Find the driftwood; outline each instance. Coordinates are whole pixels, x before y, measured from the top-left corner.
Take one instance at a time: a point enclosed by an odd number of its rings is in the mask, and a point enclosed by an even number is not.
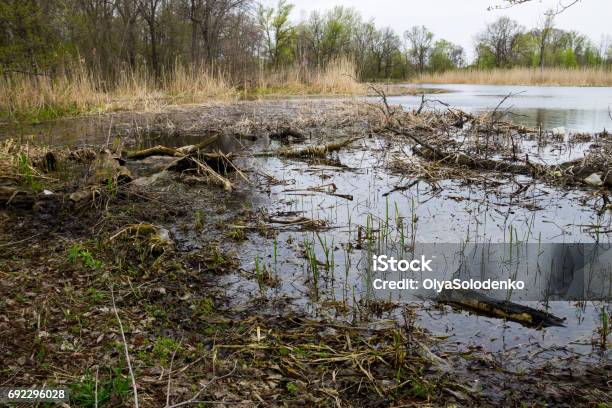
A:
[[[188,170],[197,168],[198,166],[195,160],[204,163],[220,174],[225,174],[234,170],[234,168],[230,163],[230,155],[224,155],[220,153],[201,153],[191,156],[185,156],[178,159],[171,163],[166,169],[170,171],[181,172]]]
[[[207,176],[216,184],[221,186],[227,191],[231,191],[233,186],[229,180],[221,175],[220,173],[227,173],[229,169],[233,168],[227,157],[221,154],[203,154],[191,156],[186,156],[179,159],[168,166],[166,170],[170,171],[181,172],[189,170],[193,170]]]
[[[438,297],[438,301],[466,309],[489,316],[505,319],[516,322],[529,327],[537,327],[564,326],[564,320],[546,312],[512,302],[497,300],[472,290],[443,290]]]
[[[177,157],[181,155],[176,149],[159,145],[154,147],[134,152],[128,153],[126,158],[130,160],[141,160],[151,156],[166,156]]]
[[[297,149],[281,149],[275,152],[262,152],[254,155],[260,157],[265,156],[278,156],[290,158],[317,157],[325,157],[328,153],[340,150],[358,140],[363,139],[363,137],[357,137],[353,138],[348,138],[338,142],[329,144],[309,146]]]
[[[181,157],[194,154],[216,142],[220,134],[216,133],[197,144],[186,146],[179,148],[172,148],[160,145],[142,150],[133,152],[127,154],[126,158],[130,160],[140,160],[152,156],[162,156]]]
[[[299,226],[305,229],[317,229],[322,228],[326,226],[326,222],[324,220],[312,219],[301,216],[270,216],[267,221],[274,224],[279,224],[287,226]]]
[[[177,172],[182,172],[192,170],[207,176],[216,184],[221,186],[228,191],[232,191],[232,185],[230,181],[221,175],[237,169],[228,156],[218,152],[206,152],[200,151],[218,141],[219,132],[210,132],[215,134],[213,134],[200,143],[193,145],[185,146],[178,148],[172,148],[160,145],[150,148],[130,153],[126,157],[131,160],[141,160],[153,156],[166,156],[178,158],[164,169]]]

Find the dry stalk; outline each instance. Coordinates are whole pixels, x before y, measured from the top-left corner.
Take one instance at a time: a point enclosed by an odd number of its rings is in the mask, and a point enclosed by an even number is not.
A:
[[[111,297],[113,309],[115,315],[119,325],[120,331],[122,337],[122,341],[124,346],[124,352],[132,384],[134,400],[134,404],[135,408],[139,408],[139,405],[137,387],[135,377],[131,363],[128,347],[122,323],[117,310],[114,295],[114,291],[112,286],[110,287],[111,293]]]

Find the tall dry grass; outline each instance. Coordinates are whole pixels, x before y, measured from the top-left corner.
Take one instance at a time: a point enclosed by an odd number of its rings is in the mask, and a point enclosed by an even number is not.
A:
[[[256,83],[256,90],[245,90],[249,92],[269,94],[296,94],[300,95],[307,94],[336,95],[365,95],[367,86],[357,81],[357,71],[355,63],[351,60],[346,58],[339,58],[329,62],[325,67],[312,69],[303,67],[298,64],[273,70],[263,70],[259,73]]]
[[[302,94],[366,94],[366,87],[357,81],[355,64],[347,59],[338,59],[328,64],[326,68],[311,70],[296,66],[256,74],[255,87],[239,89],[225,72],[204,67],[193,69],[178,63],[171,69],[161,74],[161,78],[154,78],[145,67],[122,70],[111,83],[93,74],[82,63],[71,66],[53,77],[10,72],[0,73],[0,118],[24,121],[37,121],[56,117],[93,111],[128,110],[158,111],[171,104],[202,103],[235,100],[241,95],[277,94],[281,95]]]
[[[420,83],[451,84],[485,84],[508,85],[530,85],[553,86],[612,86],[612,70],[603,68],[581,68],[577,69],[557,68],[545,68],[542,72],[538,69],[522,68],[514,68],[510,69],[474,70],[470,69],[449,71],[435,74],[426,74],[419,77],[416,82]]]
[[[105,104],[109,97],[98,90],[97,81],[81,66],[76,66],[71,70],[55,77],[44,75],[36,75],[29,73],[16,72],[0,75],[0,115],[16,119],[23,118],[35,118],[42,119],[83,112]]]
[[[205,103],[213,101],[227,101],[237,98],[238,92],[225,75],[204,68],[192,69],[177,63],[171,70],[163,72],[160,80],[156,80],[153,75],[143,67],[121,71],[114,85],[108,93],[111,101],[110,108],[114,109],[154,111],[162,109],[168,105],[191,103]]]
[[[181,98],[186,102],[203,102],[210,99],[230,99],[237,97],[237,92],[227,75],[220,71],[216,71],[205,67],[201,67],[194,69],[190,69],[181,64],[177,63],[169,74],[165,75],[162,81],[162,88],[165,93],[172,97]]]

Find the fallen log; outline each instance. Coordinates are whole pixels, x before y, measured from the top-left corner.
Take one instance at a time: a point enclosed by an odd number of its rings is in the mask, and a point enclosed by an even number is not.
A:
[[[195,145],[188,146],[184,146],[178,149],[181,153],[186,155],[190,155],[194,154],[207,147],[217,142],[220,133],[215,131],[213,132],[208,132],[213,134],[203,141]]]
[[[234,168],[233,165],[226,156],[220,153],[200,153],[199,155],[187,156],[181,158],[170,164],[166,169],[167,171],[182,172],[189,170],[208,176],[214,183],[221,186],[227,191],[231,191],[233,186],[229,180],[221,175],[227,173],[229,170]]]
[[[204,163],[220,174],[225,174],[234,170],[234,167],[230,164],[228,156],[218,153],[200,153],[194,156],[185,156],[176,160],[167,166],[165,170],[180,172],[192,169],[197,169],[198,165],[196,161]]]
[[[215,133],[196,145],[190,145],[177,148],[173,148],[160,145],[138,151],[127,153],[126,158],[130,160],[140,160],[152,156],[163,156],[180,157],[194,154],[216,142],[218,139],[219,133]]]
[[[356,141],[365,138],[363,137],[356,137],[354,138],[348,138],[338,142],[329,144],[309,146],[297,149],[281,149],[275,152],[263,152],[255,154],[255,156],[259,157],[278,156],[290,158],[317,157],[325,158],[328,153],[340,150]]]
[[[154,147],[134,152],[128,153],[126,158],[130,160],[140,160],[152,156],[166,156],[177,157],[182,155],[176,149],[170,148],[160,145]]]
[[[438,301],[481,314],[516,322],[525,326],[538,328],[556,326],[564,326],[564,320],[549,313],[516,303],[494,299],[473,290],[443,290],[438,297]]]

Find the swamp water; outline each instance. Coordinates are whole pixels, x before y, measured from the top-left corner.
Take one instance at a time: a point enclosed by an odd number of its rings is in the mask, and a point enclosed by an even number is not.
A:
[[[359,306],[366,315],[370,299],[363,275],[367,269],[362,244],[368,233],[395,242],[416,243],[507,242],[511,239],[534,243],[611,243],[612,211],[600,211],[601,200],[587,189],[560,189],[519,176],[508,179],[485,173],[458,178],[427,180],[415,178],[393,168],[394,160],[416,161],[407,144],[374,135],[360,140],[326,159],[315,162],[277,157],[254,157],[251,153],[278,149],[282,144],[265,137],[250,142],[227,135],[222,138],[222,149],[240,156],[236,163],[249,177],[251,183],[239,183],[232,200],[218,204],[230,214],[213,218],[214,222],[226,223],[228,231],[243,229],[247,240],[223,243],[240,259],[240,271],[219,278],[228,292],[234,294],[235,306],[262,295],[274,300],[280,315],[285,308],[294,307],[309,311],[313,315],[350,319],[355,316],[346,306]],[[592,360],[609,359],[609,352],[600,352],[593,344],[601,319],[602,307],[612,312],[609,302],[549,302],[548,311],[564,320],[565,326],[535,329],[499,319],[481,316],[438,304],[434,299],[411,299],[404,304],[386,307],[378,313],[378,319],[408,319],[440,338],[439,351],[460,351],[483,350],[519,366],[551,358]],[[526,139],[521,146],[534,160],[554,164],[580,157],[592,142],[576,143],[565,140],[542,144]],[[178,146],[198,142],[202,137],[195,133],[173,138],[166,133],[140,131],[124,133],[127,140],[144,147],[159,144]],[[199,233],[186,230],[185,220],[166,226],[180,250],[198,249]],[[267,235],[248,224],[235,226],[231,218],[243,210],[257,214],[279,233]],[[198,189],[182,186],[186,212],[197,214],[211,210],[198,205]],[[99,126],[94,125],[88,142],[108,140],[109,123],[101,121]],[[296,219],[300,217],[318,221],[316,228],[308,229],[297,223],[275,223],[274,219]],[[271,288],[257,283],[257,274],[270,274],[278,284]],[[319,136],[315,133],[304,143],[317,144],[329,142],[329,136]],[[39,139],[58,141],[57,129]],[[166,115],[163,120],[190,120]],[[530,302],[531,306],[543,309],[542,303]],[[243,271],[256,279],[245,279]],[[73,141],[70,136],[59,143]]]
[[[509,110],[508,118],[518,124],[538,128],[548,129],[563,127],[569,130],[581,132],[599,132],[612,129],[612,121],[609,110],[612,105],[612,87],[555,87],[455,84],[421,84],[424,89],[433,89],[444,92],[426,95],[427,99],[441,101],[461,110],[477,114],[487,112],[495,108],[505,96],[512,94],[500,107],[500,111]],[[407,96],[389,97],[389,103],[400,104],[406,107],[419,106],[422,96]],[[445,108],[438,104],[438,108]]]

